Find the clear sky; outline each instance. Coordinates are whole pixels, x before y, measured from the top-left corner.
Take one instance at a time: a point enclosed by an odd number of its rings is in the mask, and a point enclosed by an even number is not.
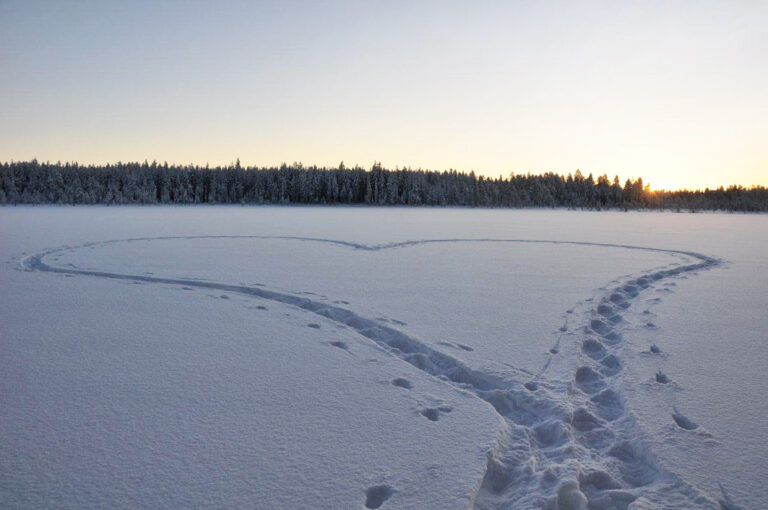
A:
[[[515,2],[373,1],[68,1],[0,0],[0,161],[31,159],[93,163],[151,159],[178,163],[227,164],[239,157],[243,164],[268,165],[297,161],[317,165],[356,164],[470,170],[490,176],[551,171],[643,178],[655,188],[704,188],[735,183],[768,185],[768,1]]]

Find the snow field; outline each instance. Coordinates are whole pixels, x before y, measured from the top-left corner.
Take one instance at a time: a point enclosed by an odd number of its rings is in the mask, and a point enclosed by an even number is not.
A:
[[[123,237],[105,236],[112,220],[79,235],[80,242],[42,229],[34,242],[26,241],[32,252],[13,261],[26,272],[4,272],[4,277],[32,302],[53,279],[64,284],[45,311],[51,317],[41,322],[49,348],[57,344],[63,332],[52,328],[75,307],[81,316],[76,344],[92,342],[94,328],[87,314],[100,308],[108,285],[145,291],[142,302],[174,289],[175,295],[164,302],[169,318],[189,301],[205,297],[196,317],[214,316],[218,324],[233,337],[248,336],[217,316],[220,308],[243,308],[251,313],[241,324],[283,308],[280,325],[267,320],[257,345],[271,345],[276,337],[304,338],[307,334],[329,334],[318,343],[326,350],[302,352],[293,344],[273,359],[286,359],[289,369],[266,379],[245,378],[241,384],[247,387],[260,381],[260,396],[270,388],[310,384],[306,372],[317,375],[313,365],[371,349],[408,373],[388,373],[378,379],[378,385],[412,400],[407,411],[395,411],[400,441],[436,432],[424,426],[447,427],[436,450],[411,456],[409,445],[380,440],[374,411],[360,406],[381,366],[367,360],[360,367],[352,398],[344,379],[359,370],[349,362],[327,382],[327,400],[321,419],[347,434],[352,428],[368,441],[374,455],[385,459],[383,469],[350,461],[334,448],[324,449],[297,470],[304,484],[289,482],[295,474],[292,460],[333,436],[328,427],[309,431],[298,418],[283,427],[291,441],[282,443],[259,428],[259,456],[274,460],[249,475],[252,482],[271,469],[273,483],[254,484],[249,490],[225,480],[212,492],[220,498],[232,498],[233,506],[278,502],[296,507],[475,508],[716,508],[719,489],[711,486],[712,478],[730,488],[734,480],[706,466],[690,467],[678,450],[671,457],[659,441],[676,439],[678,444],[698,441],[700,449],[719,450],[712,438],[719,434],[693,415],[684,395],[699,396],[695,385],[680,385],[662,324],[664,301],[688,280],[715,273],[728,263],[714,255],[712,242],[690,236],[677,245],[669,243],[665,230],[650,232],[641,228],[656,224],[661,215],[584,215],[557,211],[170,208],[170,224],[158,228],[136,220]],[[17,339],[28,323],[7,321],[16,366],[44,368],[47,350],[29,352]],[[203,233],[189,221],[208,211],[244,221],[223,236]],[[142,332],[140,335],[175,353],[174,335],[158,335],[157,328],[136,324],[109,329]],[[362,222],[397,219],[409,240],[382,229],[373,240]],[[31,390],[18,385],[23,378],[17,370],[5,377],[6,383],[45,401],[55,380]],[[130,346],[130,372],[146,373],[154,353]],[[183,382],[195,378],[200,362],[175,385],[182,399],[195,400],[201,387]],[[32,451],[13,432],[6,433],[14,457],[26,460]],[[309,408],[306,394],[282,402],[267,416],[286,414],[285,408]],[[160,442],[188,464],[201,448]],[[670,402],[669,408],[654,408],[653,423],[665,423],[665,434],[648,425],[648,400]],[[166,478],[188,488],[194,476],[174,466]],[[325,477],[325,457],[348,467],[343,476]],[[90,493],[105,497],[119,484],[108,476]],[[451,463],[449,439],[461,438],[462,462]],[[142,316],[116,306],[90,317]],[[232,357],[245,347],[231,344],[220,373],[228,372]],[[56,222],[45,215],[56,208],[33,209],[37,220],[53,226]],[[636,367],[653,370],[651,381],[638,383]],[[576,231],[568,226],[582,220],[580,241],[563,243]],[[252,358],[256,372],[270,373],[265,358]],[[262,420],[268,405],[251,408],[251,419]],[[81,358],[64,358],[77,373],[85,368]],[[28,237],[28,229],[8,228],[9,238]],[[435,460],[430,469],[436,479],[426,484],[424,462]],[[397,448],[404,463],[395,466],[387,454]],[[98,478],[90,462],[84,462],[84,478]],[[16,480],[12,496],[35,484]],[[524,237],[535,218],[537,233],[551,236]],[[63,291],[77,281],[81,291],[74,297]],[[225,425],[207,431],[237,437]],[[58,472],[43,464],[28,475]],[[147,209],[120,209],[146,218]],[[442,389],[421,393],[425,381]],[[674,230],[679,214],[663,220]],[[76,419],[70,429],[92,430]],[[30,307],[19,307],[18,317],[29,317]],[[723,225],[722,215],[702,219]],[[326,219],[348,219],[329,228]],[[197,408],[182,408],[195,421]],[[735,501],[745,500],[738,482]],[[59,493],[44,483],[49,498]],[[467,427],[480,437],[466,439]],[[266,220],[280,227],[255,225]]]

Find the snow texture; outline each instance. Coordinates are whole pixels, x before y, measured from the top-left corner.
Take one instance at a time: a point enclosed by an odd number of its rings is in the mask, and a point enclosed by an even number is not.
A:
[[[766,348],[766,218],[757,216],[471,210],[238,207],[98,208],[21,208],[0,209],[3,300],[0,449],[0,506],[82,508],[103,506],[297,508],[544,508],[548,509],[753,508],[765,499],[766,428],[763,422]],[[739,313],[715,313],[735,303]]]

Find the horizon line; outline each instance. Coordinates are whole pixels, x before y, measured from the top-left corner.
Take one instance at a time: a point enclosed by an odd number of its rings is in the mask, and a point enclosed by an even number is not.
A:
[[[282,161],[278,164],[265,165],[261,164],[243,164],[238,157],[226,164],[212,164],[208,162],[204,164],[192,162],[184,163],[144,159],[143,161],[135,160],[121,160],[98,163],[91,162],[85,163],[76,160],[51,162],[49,159],[42,161],[37,158],[16,160],[12,158],[6,161],[0,161],[0,165],[27,163],[36,163],[40,165],[74,165],[94,168],[121,165],[147,165],[166,166],[170,168],[207,169],[212,170],[223,169],[262,170],[279,169],[284,167],[307,170],[361,170],[369,172],[377,169],[390,172],[397,171],[428,172],[437,173],[454,172],[465,175],[475,174],[478,178],[508,180],[515,177],[520,177],[552,175],[558,176],[565,180],[569,177],[574,178],[579,172],[586,181],[592,176],[594,182],[605,175],[612,185],[615,179],[619,179],[619,185],[623,187],[627,181],[635,183],[639,179],[652,192],[700,192],[711,191],[720,189],[741,188],[745,189],[768,188],[768,183],[764,184],[753,183],[749,184],[734,183],[712,187],[684,188],[671,189],[661,188],[654,188],[642,175],[620,179],[617,173],[612,179],[607,172],[599,173],[591,171],[587,172],[577,168],[567,172],[552,171],[534,172],[529,171],[522,173],[511,171],[505,175],[499,171],[497,178],[492,174],[473,169],[467,170],[460,170],[456,168],[438,169],[395,165],[392,169],[382,165],[380,161],[374,160],[370,167],[362,166],[360,162],[348,167],[342,159],[337,165],[304,164],[301,160],[290,163]]]

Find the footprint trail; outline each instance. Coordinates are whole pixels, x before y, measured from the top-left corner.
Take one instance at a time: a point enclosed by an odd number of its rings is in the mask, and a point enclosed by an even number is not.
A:
[[[490,452],[486,472],[475,496],[474,506],[478,509],[513,508],[543,508],[550,510],[626,508],[663,501],[671,508],[689,506],[717,509],[718,503],[658,465],[633,414],[627,410],[622,388],[621,334],[625,312],[636,298],[657,283],[717,266],[720,260],[692,252],[600,243],[513,239],[439,239],[372,245],[318,238],[274,236],[190,236],[116,240],[57,248],[24,257],[21,264],[25,270],[171,285],[247,295],[290,305],[348,327],[414,367],[487,401],[506,421],[495,449]],[[277,292],[260,286],[236,285],[191,278],[166,278],[150,274],[125,274],[50,265],[43,259],[62,251],[124,242],[184,239],[231,239],[235,238],[274,239],[332,244],[342,248],[369,251],[406,248],[431,243],[533,243],[590,246],[660,252],[686,259],[685,263],[653,270],[636,277],[626,276],[568,312],[568,319],[550,353],[557,356],[563,339],[570,336],[581,342],[576,367],[571,380],[545,379],[551,357],[533,380],[523,381],[502,374],[482,372],[389,325],[394,322],[365,318],[340,305],[345,301],[319,302],[302,293]],[[374,486],[366,491],[366,508],[379,508],[394,492],[389,486]],[[698,426],[675,410],[672,417],[681,429],[693,430]],[[429,420],[437,421],[447,408],[427,408],[420,413]],[[409,380],[395,379],[392,384],[407,390],[413,388]],[[333,346],[348,351],[347,344]],[[307,325],[318,329],[317,322]]]

